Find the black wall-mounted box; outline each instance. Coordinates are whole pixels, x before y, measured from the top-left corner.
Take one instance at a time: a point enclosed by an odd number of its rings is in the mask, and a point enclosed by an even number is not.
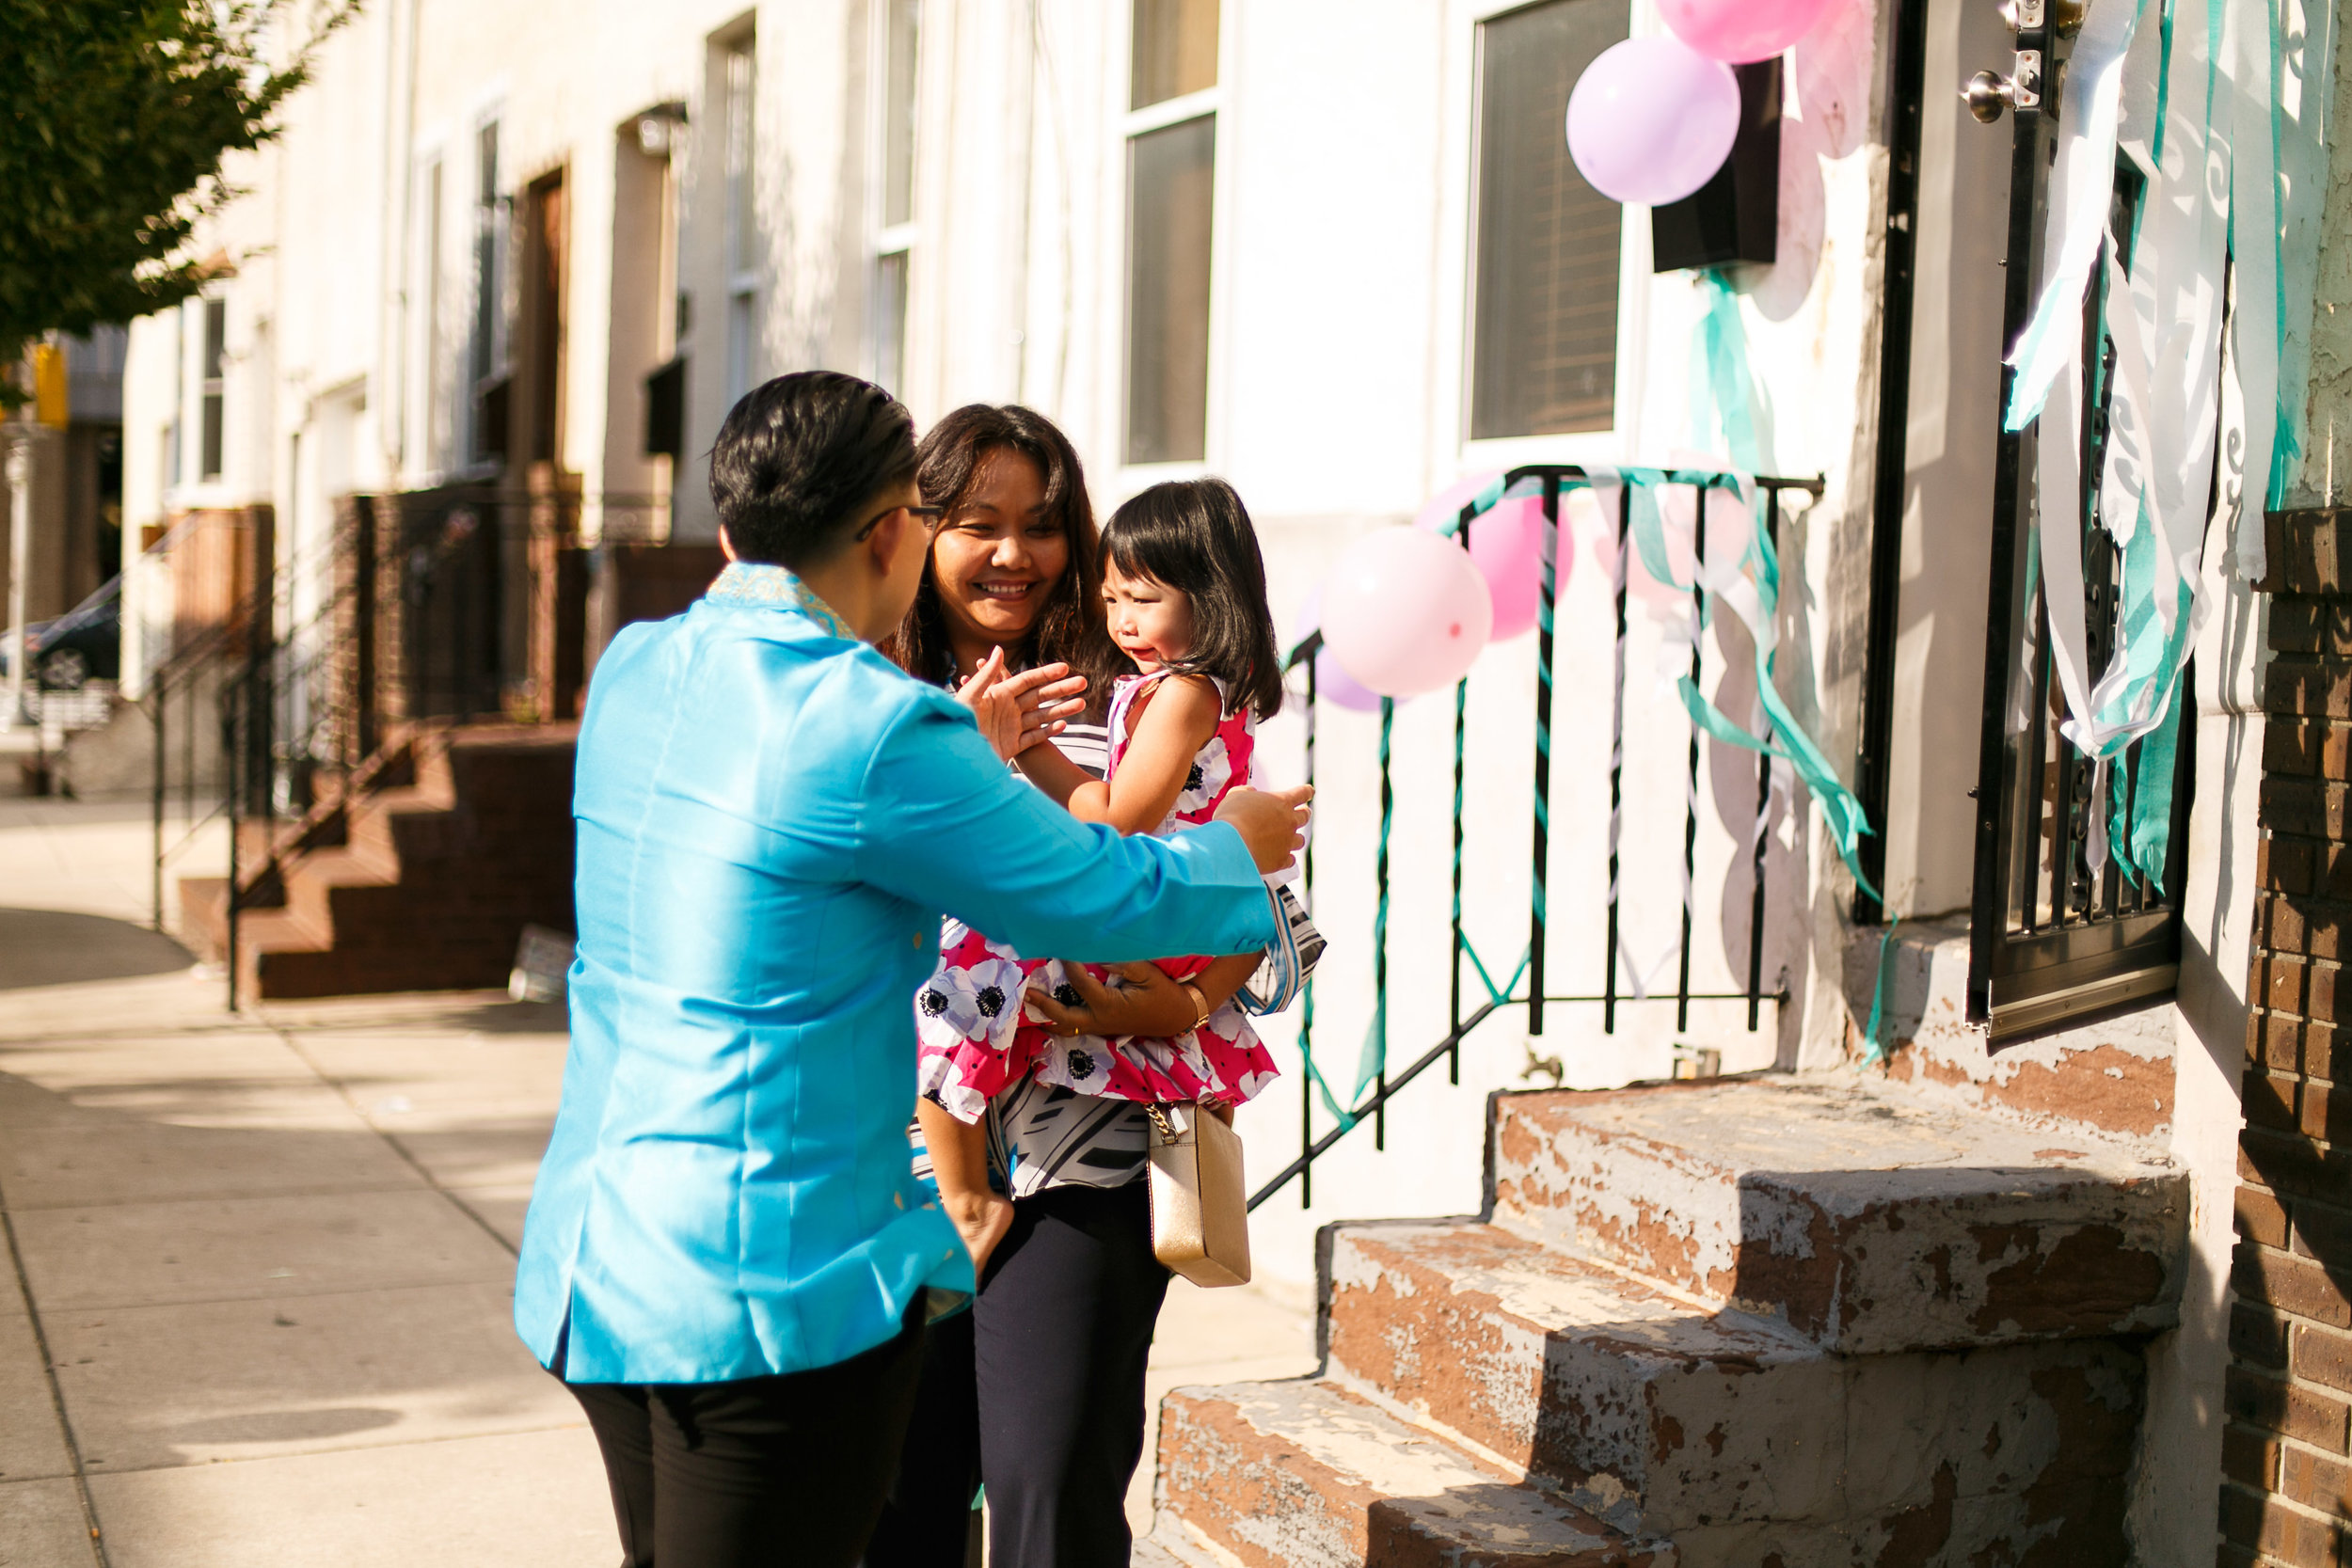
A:
[[[1772,263],[1776,260],[1777,213],[1781,135],[1782,64],[1778,56],[1769,60],[1734,67],[1742,95],[1740,127],[1731,152],[1716,174],[1697,192],[1680,201],[1652,208],[1654,271],[1662,272],[1743,261]]]

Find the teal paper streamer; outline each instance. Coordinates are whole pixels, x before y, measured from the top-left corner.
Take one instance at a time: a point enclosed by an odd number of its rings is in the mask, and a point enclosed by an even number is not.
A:
[[[1685,675],[1677,686],[1694,722],[1715,738],[1784,760],[1797,772],[1821,809],[1834,844],[1859,884],[1875,899],[1881,896],[1858,864],[1859,838],[1873,832],[1858,799],[1786,705],[1772,676],[1776,656],[1760,638],[1755,640],[1758,695],[1779,744],[1765,741],[1725,718]],[[1777,555],[1758,509],[1754,513],[1748,560],[1756,567],[1760,616],[1768,622],[1776,613],[1780,577]],[[1622,471],[1628,482],[1645,486],[1659,482],[1689,483],[1708,477],[1681,471],[1668,477],[1656,470],[1630,468]],[[1641,509],[1636,508],[1636,531],[1645,566],[1654,555],[1663,563],[1663,543],[1640,539]],[[1647,523],[1654,531],[1659,526],[1652,507]],[[1692,585],[1674,583],[1670,575],[1662,580],[1686,591]]]
[[[1523,948],[1521,958],[1506,982],[1498,987],[1476,952],[1466,937],[1463,944],[1465,953],[1470,958],[1476,972],[1491,1001],[1498,1006],[1503,1003],[1528,970],[1531,961],[1532,948]]]
[[[1685,705],[1709,735],[1788,761],[1821,808],[1835,846],[1861,886],[1876,898],[1880,895],[1858,866],[1858,838],[1872,832],[1859,801],[1786,705],[1771,675],[1775,657],[1757,641],[1759,697],[1781,745],[1764,743],[1724,717],[1693,687],[1684,695]],[[1630,527],[1638,557],[1656,580],[1681,593],[1694,586],[1676,577],[1669,562],[1655,490],[1674,483],[1742,494],[1743,483],[1737,474],[1700,469],[1665,469],[1630,466],[1617,469],[1618,479],[1631,489]],[[1759,510],[1751,509],[1753,526],[1746,562],[1756,566],[1760,611],[1767,622],[1776,611],[1780,580],[1779,562]],[[1498,478],[1469,503],[1473,515],[1490,509],[1509,493]],[[1716,594],[1709,591],[1702,595],[1702,625],[1710,619]],[[1744,365],[1744,350],[1735,354],[1726,348],[1724,359],[1736,369]],[[1459,531],[1458,516],[1438,529],[1442,535]],[[1523,482],[1518,493],[1534,493],[1541,482]],[[1726,318],[1733,330],[1739,325],[1735,312]]]
[[[1765,471],[1757,416],[1758,405],[1746,348],[1746,338],[1736,293],[1720,270],[1708,269],[1701,274],[1701,285],[1708,302],[1699,336],[1705,356],[1705,387],[1711,391],[1714,413],[1735,468],[1752,474]],[[1703,436],[1708,421],[1693,420]]]
[[[1877,961],[1873,995],[1865,1030],[1866,1054],[1863,1065],[1870,1065],[1883,1060],[1887,1054],[1883,1035],[1884,1024],[1884,1001],[1887,985],[1887,967],[1894,937],[1899,922],[1890,920],[1883,935]]]
[[[1779,744],[1768,743],[1730,721],[1685,676],[1677,683],[1686,708],[1702,730],[1720,740],[1773,756],[1790,765],[1821,810],[1831,839],[1859,886],[1884,902],[1858,864],[1858,839],[1874,832],[1854,794],[1785,704],[1772,678],[1775,655],[1756,638],[1758,696]],[[1662,584],[1687,593],[1693,585],[1677,579],[1668,562],[1654,491],[1666,483],[1694,484],[1705,490],[1720,488],[1745,494],[1739,475],[1709,470],[1629,467],[1617,469],[1617,479],[1630,488],[1631,532],[1643,565]],[[1723,335],[1708,346],[1709,388],[1721,388],[1734,413],[1724,421],[1727,438],[1755,451],[1754,421],[1735,389],[1752,387],[1735,297],[1720,278],[1713,278],[1708,319]],[[1781,568],[1759,506],[1751,508],[1752,532],[1743,564],[1756,568],[1760,615],[1768,626],[1777,610]],[[1373,1070],[1360,1070],[1356,1092],[1371,1082],[1385,1055],[1385,999],[1378,996],[1362,1059]],[[1467,508],[1472,517],[1490,509],[1514,491],[1499,477],[1473,497]],[[1474,951],[1472,960],[1494,1000],[1506,996],[1529,963],[1524,955],[1511,983],[1498,991]],[[1529,479],[1515,488],[1521,495],[1538,494],[1542,481]],[[1459,531],[1458,515],[1436,530],[1443,537]],[[1883,1008],[1874,998],[1871,1033],[1874,1042]],[[1702,594],[1703,625],[1716,594],[1710,590]],[[1376,913],[1376,930],[1385,931],[1386,903]],[[1564,486],[1592,487],[1588,479],[1565,481]],[[1712,369],[1720,362],[1725,369],[1720,380]],[[1383,842],[1391,826],[1384,817]]]
[[[2123,877],[2134,881],[2143,880],[2132,853],[2130,800],[2135,769],[2132,751],[2127,750],[2112,761],[2106,789],[2106,820],[2101,829],[2106,835],[2109,855]]]
[[[1301,1052],[1305,1069],[1327,1112],[1343,1131],[1350,1130],[1357,1122],[1357,1117],[1341,1102],[1315,1060],[1311,1048],[1302,1043]]]
[[[2169,850],[2178,744],[2184,705],[2176,701],[2164,721],[2142,741],[2137,771],[2137,787],[2133,796],[2130,828],[2131,863],[2138,873],[2137,879],[2155,888],[2161,896],[2171,895],[2166,879]]]

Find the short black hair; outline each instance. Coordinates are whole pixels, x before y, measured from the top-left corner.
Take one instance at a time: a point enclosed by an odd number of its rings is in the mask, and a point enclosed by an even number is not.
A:
[[[1264,568],[1253,524],[1235,489],[1219,478],[1156,483],[1117,509],[1102,534],[1104,557],[1124,576],[1151,578],[1188,597],[1193,620],[1192,647],[1168,668],[1180,673],[1208,675],[1225,683],[1228,712],[1253,707],[1261,720],[1271,720],[1284,700],[1280,658],[1266,594]]]
[[[912,482],[917,472],[914,423],[909,412],[882,388],[837,372],[811,371],[774,377],[746,393],[728,413],[709,456],[710,493],[728,539],[739,560],[790,566],[816,564],[831,556],[864,520],[857,508],[884,489]]]

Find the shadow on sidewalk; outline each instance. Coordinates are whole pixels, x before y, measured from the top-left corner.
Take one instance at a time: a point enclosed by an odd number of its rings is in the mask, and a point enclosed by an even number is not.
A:
[[[187,970],[195,960],[177,942],[143,927],[109,917],[70,911],[0,908],[0,991],[142,976]]]

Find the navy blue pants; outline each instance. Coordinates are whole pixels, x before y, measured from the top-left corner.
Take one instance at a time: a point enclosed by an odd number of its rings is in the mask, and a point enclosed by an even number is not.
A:
[[[974,1477],[986,1482],[991,1568],[1125,1568],[1132,1546],[1123,1503],[1144,1443],[1146,1365],[1169,1275],[1152,1254],[1148,1189],[1138,1180],[1118,1189],[1056,1188],[1016,1202],[1013,1226],[995,1252],[968,1325],[935,1324],[898,1480],[866,1558],[866,1568],[961,1568],[967,1559]]]

